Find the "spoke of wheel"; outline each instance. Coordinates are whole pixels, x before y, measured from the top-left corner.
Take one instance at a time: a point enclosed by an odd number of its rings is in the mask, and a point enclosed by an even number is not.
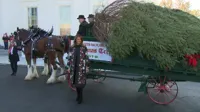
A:
[[[173,85],[168,85],[168,82],[167,85],[171,88],[175,85],[176,85],[174,81],[168,81],[173,83],[171,84]]]
[[[154,98],[155,100],[156,98],[160,93],[160,91],[158,91]]]
[[[164,92],[168,97],[170,97],[165,91]]]
[[[166,93],[170,94],[175,97],[176,97],[176,92],[175,95],[171,93],[173,92],[168,92],[168,90]]]
[[[166,101],[166,99],[164,93],[163,95],[164,99],[163,97],[164,100],[164,104]]]
[[[172,90],[178,91],[178,89],[169,89]]]

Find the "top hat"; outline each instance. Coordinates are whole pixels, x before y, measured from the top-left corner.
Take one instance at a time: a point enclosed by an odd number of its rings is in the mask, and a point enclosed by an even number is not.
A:
[[[85,19],[84,15],[78,15],[80,16],[76,19]]]
[[[89,14],[88,18],[94,18],[94,15],[93,14]]]

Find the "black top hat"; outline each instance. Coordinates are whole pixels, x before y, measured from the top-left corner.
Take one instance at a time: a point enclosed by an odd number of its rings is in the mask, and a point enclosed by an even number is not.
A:
[[[80,16],[76,19],[85,19],[84,15],[78,15]]]
[[[88,18],[94,18],[94,15],[93,14],[89,14]]]

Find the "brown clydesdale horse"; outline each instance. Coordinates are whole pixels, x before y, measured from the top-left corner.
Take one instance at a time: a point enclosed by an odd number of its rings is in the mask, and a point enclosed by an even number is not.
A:
[[[47,84],[51,83],[55,83],[57,80],[56,76],[57,68],[58,68],[56,64],[56,59],[57,57],[60,64],[61,70],[61,74],[63,74],[65,65],[64,64],[63,57],[64,53],[68,53],[69,48],[70,44],[70,40],[69,39],[65,40],[60,36],[47,36],[49,35],[43,36],[39,35],[35,37],[37,38],[39,36],[40,36],[40,40],[39,38],[35,43],[34,40],[34,38],[30,36],[34,33],[30,31],[22,28],[23,29],[19,29],[17,26],[17,30],[15,36],[16,43],[19,43],[16,45],[20,46],[22,42],[24,49],[23,53],[24,52],[27,63],[28,68],[28,72],[25,78],[25,80],[31,80],[34,78],[39,78],[39,77],[36,66],[36,59],[39,58],[44,58],[44,69],[42,73],[44,75],[48,75],[49,69],[50,67],[52,70],[52,72],[50,77],[47,81]],[[32,70],[32,66],[31,62],[33,59],[33,72]],[[40,32],[45,31],[40,29],[41,30],[36,33],[40,34]],[[33,48],[36,49],[38,50],[33,50]],[[34,42],[34,46],[33,45]]]

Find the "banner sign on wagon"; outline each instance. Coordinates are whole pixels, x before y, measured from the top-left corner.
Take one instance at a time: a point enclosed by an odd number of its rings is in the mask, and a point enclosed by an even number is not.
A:
[[[89,58],[92,60],[107,61],[112,61],[112,57],[110,56],[104,43],[98,42],[86,41],[82,42],[87,46]],[[73,44],[73,40],[71,40],[72,45]]]

